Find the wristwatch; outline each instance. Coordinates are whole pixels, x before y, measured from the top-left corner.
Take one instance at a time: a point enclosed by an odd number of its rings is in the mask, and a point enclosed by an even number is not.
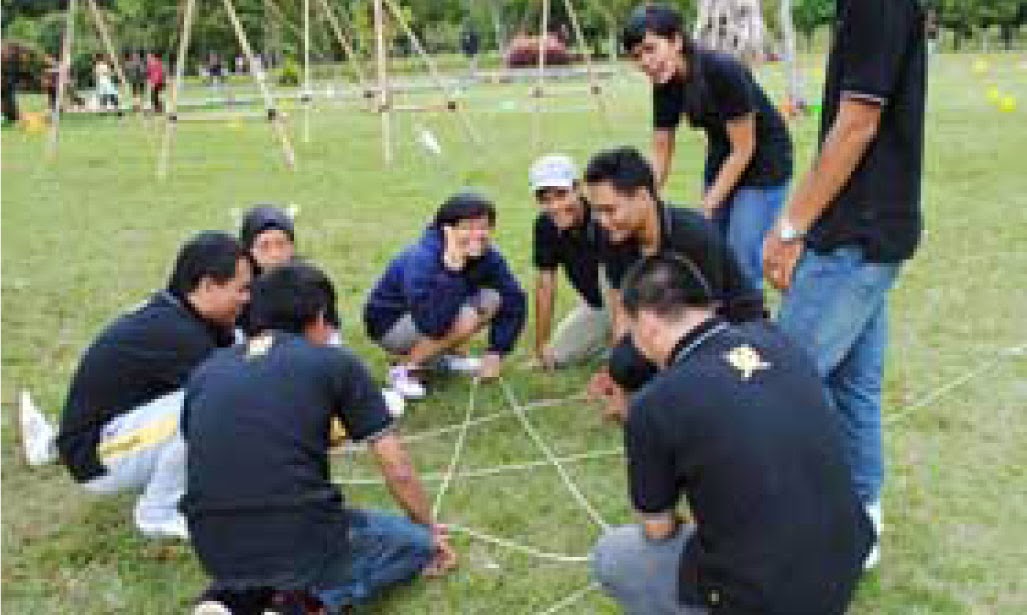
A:
[[[805,234],[792,225],[790,221],[786,219],[782,219],[778,225],[778,237],[782,242],[789,243],[801,239]]]

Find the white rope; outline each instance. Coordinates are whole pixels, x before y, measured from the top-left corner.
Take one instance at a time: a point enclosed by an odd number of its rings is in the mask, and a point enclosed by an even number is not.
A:
[[[465,440],[475,407],[475,401],[476,393],[479,385],[479,381],[476,377],[472,382],[470,389],[468,406],[462,427],[459,433],[449,465],[446,474],[443,479],[434,501],[432,511],[432,518],[437,520],[443,496],[447,491],[456,469],[460,456],[462,453]]]
[[[544,611],[540,612],[539,615],[551,615],[560,611],[573,604],[592,591],[599,587],[598,582],[592,582],[562,599]]]
[[[965,371],[963,375],[949,381],[925,396],[919,401],[897,413],[888,416],[882,421],[888,425],[892,425],[908,417],[917,411],[927,406],[952,391],[984,373],[1010,357],[1021,356],[1027,353],[1027,343],[1019,346],[1013,346],[1000,351],[997,356],[973,369]]]
[[[458,472],[453,475],[453,479],[478,478],[527,470],[551,464],[549,460],[537,460],[529,462],[506,464]],[[557,459],[562,463],[576,463],[589,460],[619,455],[623,452],[623,448],[615,448],[564,456]],[[386,482],[381,478],[356,478],[335,481],[335,484],[346,486],[373,485],[382,485]],[[437,482],[444,479],[443,473],[437,472],[420,476],[420,480],[424,482]]]
[[[465,534],[475,539],[540,559],[564,563],[586,563],[591,559],[587,556],[574,556],[543,551],[530,546],[524,545],[502,538],[483,533],[461,525],[446,523],[446,527],[451,531]]]
[[[500,376],[499,381],[504,393],[512,409],[518,417],[527,434],[536,444],[557,471],[567,488],[595,523],[604,531],[610,528],[573,481],[555,454],[544,441],[528,419],[505,379]]]

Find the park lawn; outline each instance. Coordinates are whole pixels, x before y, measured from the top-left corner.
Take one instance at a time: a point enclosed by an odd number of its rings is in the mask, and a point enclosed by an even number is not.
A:
[[[300,164],[296,172],[286,171],[266,125],[248,121],[184,123],[178,131],[170,179],[160,184],[154,177],[157,132],[140,118],[68,117],[57,164],[45,164],[43,136],[7,128],[3,133],[2,315],[3,598],[8,613],[182,613],[204,585],[204,576],[187,546],[138,539],[130,528],[131,497],[89,498],[57,467],[28,470],[17,455],[16,392],[27,387],[51,416],[57,416],[76,358],[106,321],[162,285],[177,245],[195,229],[235,227],[238,210],[260,201],[298,204],[299,250],[328,269],[339,290],[346,340],[382,374],[384,358],[366,341],[359,319],[364,294],[393,253],[416,236],[439,202],[461,185],[477,186],[495,197],[499,210],[498,242],[527,288],[531,286],[530,228],[535,212],[526,184],[526,168],[542,149],[563,150],[581,160],[604,145],[647,144],[650,106],[645,82],[627,70],[604,85],[608,108],[605,122],[592,110],[584,83],[555,87],[567,96],[546,100],[540,122],[541,148],[535,148],[528,84],[479,86],[462,94],[483,143],[469,146],[452,118],[408,113],[395,121],[397,160],[391,168],[382,168],[377,118],[348,106],[324,106],[311,114],[311,142],[302,143],[303,111],[287,109]],[[939,56],[932,61],[924,187],[927,228],[919,255],[905,269],[892,298],[892,333],[885,390],[889,473],[884,499],[886,527],[881,567],[864,581],[852,611],[858,613],[1020,613],[1027,610],[1027,476],[1027,356],[1008,352],[1027,343],[1022,305],[1027,296],[1027,197],[1023,182],[1027,78],[1022,56],[988,56],[988,74],[973,74],[974,56]],[[587,565],[542,561],[455,535],[463,566],[445,580],[402,587],[370,611],[385,613],[530,613],[543,611],[589,582]],[[597,531],[549,466],[528,471],[454,480],[442,504],[443,519],[555,553],[584,555]],[[478,390],[475,416],[507,411],[508,415],[469,430],[459,468],[466,470],[543,459],[494,384]],[[594,407],[572,402],[529,411],[529,418],[560,456],[619,447],[619,433],[600,422]],[[607,456],[567,465],[571,475],[608,523],[629,522],[622,456]],[[543,376],[515,368],[532,347],[529,328],[505,377],[520,402],[563,397],[582,390],[588,369]],[[431,400],[413,406],[403,420],[406,434],[461,422],[467,409],[469,384],[457,379],[440,382]],[[692,204],[700,188],[701,137],[687,131],[680,136],[670,198]],[[444,473],[457,435],[451,433],[409,445],[422,472]],[[816,141],[816,119],[794,122],[798,169],[807,167]],[[340,479],[375,476],[360,452],[336,456],[335,475]],[[346,486],[349,501],[363,507],[392,507],[383,487]],[[614,605],[593,590],[564,612],[613,613]],[[986,98],[989,85],[1019,98],[1020,110],[1001,114]],[[420,127],[435,131],[444,150],[441,158],[424,153],[415,140]],[[777,99],[783,90],[780,66],[758,71]],[[559,301],[566,308],[573,300],[565,286]],[[823,71],[813,68],[808,78],[819,85]]]

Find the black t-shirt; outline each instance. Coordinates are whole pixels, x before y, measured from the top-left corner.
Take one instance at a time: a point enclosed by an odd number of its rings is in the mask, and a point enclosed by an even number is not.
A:
[[[718,612],[794,615],[844,613],[862,569],[862,563],[873,539],[871,525],[854,491],[844,456],[839,423],[812,362],[768,321],[735,326],[714,318],[695,329],[676,346],[674,362],[633,399],[624,431],[631,498],[638,512],[653,514],[671,512],[684,494],[695,520],[696,532],[681,554],[681,600],[716,607]]]
[[[231,345],[231,332],[204,321],[187,303],[179,300],[166,291],[160,291],[139,308],[120,317],[108,326],[85,352],[72,379],[62,415],[57,443],[61,459],[77,482],[86,482],[107,472],[95,453],[103,426],[112,419],[183,387],[191,372],[219,346]]]
[[[809,232],[807,242],[815,251],[826,252],[842,245],[859,245],[870,262],[897,262],[911,257],[918,245],[922,227],[922,217],[920,208],[926,78],[926,51],[923,10],[915,0],[838,0],[838,16],[826,76],[821,131],[821,142],[836,119],[842,99],[866,100],[881,106],[881,116],[877,134],[849,181]]]
[[[546,214],[540,214],[535,221],[534,229],[533,258],[535,267],[540,270],[551,271],[562,265],[571,284],[589,306],[601,309],[603,301],[599,277],[599,230],[586,209],[583,224],[562,232]]]
[[[694,210],[660,204],[660,243],[658,251],[683,255],[692,261],[707,280],[721,315],[734,322],[738,322],[762,318],[766,315],[761,291],[749,283],[735,257],[721,236],[707,219]],[[643,256],[639,242],[633,238],[618,244],[611,243],[604,232],[600,237],[602,262],[611,288],[619,290],[626,272]]]
[[[201,563],[220,588],[235,589],[269,586],[284,590],[336,586],[347,580],[348,570],[347,516],[340,491],[330,482],[328,457],[330,421],[338,416],[353,441],[366,441],[385,433],[393,424],[380,391],[361,362],[344,348],[313,346],[300,336],[276,332],[216,353],[195,371],[187,386],[181,427],[189,449],[186,494],[181,501],[182,512],[187,516],[192,542]]]
[[[784,119],[745,66],[738,60],[726,54],[700,49],[692,58],[686,78],[677,78],[653,88],[653,120],[655,129],[676,129],[683,114],[691,126],[703,129],[707,135],[708,147],[704,177],[706,184],[712,184],[731,151],[726,123],[749,114],[755,114],[755,147],[752,160],[736,185],[754,187],[777,186],[787,181],[791,176],[793,159],[791,140]]]

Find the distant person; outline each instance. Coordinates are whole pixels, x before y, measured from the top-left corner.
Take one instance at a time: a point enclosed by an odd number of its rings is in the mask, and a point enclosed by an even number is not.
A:
[[[762,245],[785,200],[792,171],[793,149],[785,120],[743,62],[729,55],[697,47],[685,30],[681,12],[666,4],[644,4],[633,11],[622,34],[622,44],[653,85],[653,164],[657,188],[663,190],[671,170],[678,126],[684,118],[690,127],[704,131],[707,150],[700,207],[704,215],[713,221],[734,252],[750,284],[762,288]]]
[[[476,28],[472,24],[468,24],[462,29],[460,41],[461,50],[469,62],[469,75],[472,79],[476,77],[477,73],[478,56],[480,51],[480,36]]]
[[[926,58],[923,4],[915,0],[844,0],[837,3],[835,26],[826,74],[819,150],[811,170],[799,185],[763,246],[767,281],[784,292],[778,318],[779,326],[813,356],[843,424],[844,448],[853,471],[856,489],[881,535],[881,490],[884,478],[881,413],[881,397],[888,332],[888,296],[903,263],[914,255],[922,230],[921,194],[926,85]],[[876,546],[866,565],[875,566],[880,553]]]
[[[372,290],[365,305],[364,320],[368,335],[390,354],[396,362],[389,373],[391,387],[406,398],[418,399],[426,394],[418,373],[434,364],[448,370],[475,374],[487,379],[500,376],[503,357],[512,351],[523,326],[526,315],[526,297],[503,257],[491,243],[496,217],[494,204],[482,195],[466,192],[454,195],[443,203],[419,240],[394,258]],[[489,328],[488,349],[482,359],[466,356],[466,347],[474,335],[485,327]]]
[[[242,75],[247,73],[246,65],[246,59],[241,55],[235,55],[235,75]]]
[[[629,494],[640,522],[607,530],[593,550],[593,575],[626,612],[633,615],[747,613],[828,615],[845,613],[862,570],[862,562],[872,542],[872,527],[855,494],[842,448],[840,427],[814,366],[805,353],[773,327],[758,322],[734,325],[716,316],[716,297],[697,265],[681,254],[664,253],[641,260],[628,272],[624,284],[624,305],[633,342],[661,371],[632,401],[630,409],[614,418],[623,423]],[[686,521],[677,509],[684,500],[694,521]]]
[[[162,95],[163,91],[166,86],[166,76],[164,64],[159,54],[151,52],[147,56],[146,66],[147,80],[147,85],[150,90],[151,100],[151,107],[154,113],[161,114],[164,110],[162,99]]]
[[[21,51],[19,47],[13,44],[3,43],[2,48],[2,75],[0,79],[2,83],[2,114],[5,122],[13,124],[21,119],[17,101],[17,87],[21,71]]]
[[[610,316],[604,302],[600,265],[600,229],[584,196],[577,168],[567,155],[551,154],[539,158],[530,168],[529,179],[535,199],[542,211],[535,219],[533,238],[533,258],[536,274],[534,305],[535,331],[535,363],[543,369],[553,369],[579,363],[595,357],[609,347],[612,333]],[[558,279],[557,272],[562,267],[571,286],[578,296],[577,304],[553,331],[552,327]]]
[[[185,522],[177,507],[185,486],[186,449],[179,430],[184,385],[192,371],[218,347],[232,345],[232,327],[248,297],[251,271],[248,257],[234,236],[210,231],[197,234],[181,247],[166,289],[157,292],[145,304],[113,321],[86,350],[73,377],[62,414],[57,444],[62,463],[87,491],[101,495],[130,490],[141,491],[134,510],[135,527],[146,536],[188,538]]]
[[[113,76],[113,70],[110,62],[107,57],[101,54],[96,54],[93,70],[94,74],[94,83],[97,100],[100,110],[107,111],[117,110],[119,105],[118,94],[118,90],[114,83]]]
[[[218,90],[224,83],[224,66],[219,54],[213,52],[208,56],[207,71],[210,85],[214,90]]]
[[[384,400],[361,361],[348,350],[327,345],[332,329],[326,319],[335,293],[324,274],[308,264],[289,263],[264,274],[254,282],[252,308],[258,333],[246,343],[214,353],[191,377],[186,390],[182,428],[189,449],[188,490],[182,502],[197,556],[213,582],[197,612],[262,612],[285,594],[291,594],[291,606],[325,608],[331,613],[374,600],[389,587],[421,575],[437,575],[453,567],[457,561],[444,528],[433,520],[429,501],[397,433]],[[351,439],[368,445],[394,498],[407,516],[360,509],[347,505],[329,476],[329,424],[340,419]]]
[[[126,77],[128,79],[133,99],[133,109],[137,110],[141,108],[145,94],[147,75],[146,64],[142,54],[137,50],[126,55],[124,66]]]

